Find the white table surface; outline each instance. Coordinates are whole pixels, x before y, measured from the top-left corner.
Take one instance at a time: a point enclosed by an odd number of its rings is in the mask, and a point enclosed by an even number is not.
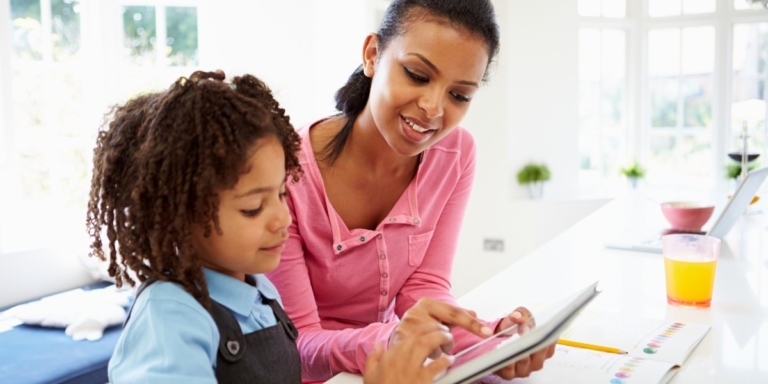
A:
[[[481,318],[498,318],[521,304],[533,309],[543,308],[557,298],[583,287],[595,280],[600,280],[601,295],[590,305],[589,309],[634,316],[706,324],[712,328],[678,372],[671,383],[768,383],[768,215],[761,213],[743,215],[725,239],[717,269],[712,305],[710,309],[685,309],[667,305],[666,298],[663,260],[661,254],[605,249],[602,243],[631,227],[643,228],[652,225],[665,225],[657,204],[638,191],[611,202],[459,299],[460,305],[476,311]],[[344,374],[336,377],[330,383],[360,383],[360,376]],[[768,210],[766,198],[755,207],[763,212]]]

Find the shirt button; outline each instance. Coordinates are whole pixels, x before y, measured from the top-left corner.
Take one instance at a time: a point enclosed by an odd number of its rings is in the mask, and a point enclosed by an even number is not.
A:
[[[420,222],[421,221],[417,218],[414,218],[413,221],[413,223],[418,225]]]
[[[380,311],[380,312],[384,313],[382,312],[385,312],[385,308],[381,308]]]
[[[362,236],[359,238],[360,242],[364,242],[365,241],[365,237],[363,236]]]
[[[379,256],[381,260],[383,260],[387,257],[386,256],[385,254],[380,254],[380,256]]]
[[[381,291],[381,295],[384,296],[388,295],[387,294],[387,291]]]
[[[381,276],[383,278],[387,278],[388,276],[388,274],[386,273],[382,273]]]
[[[342,245],[340,244],[336,246],[336,248],[338,251],[342,250]]]
[[[378,234],[377,237],[378,239],[382,239],[383,236],[380,234]]]

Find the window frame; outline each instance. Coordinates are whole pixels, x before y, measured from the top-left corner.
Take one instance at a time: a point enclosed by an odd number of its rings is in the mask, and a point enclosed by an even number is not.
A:
[[[79,0],[79,20],[80,26],[79,59],[75,62],[59,62],[52,59],[51,22],[51,0],[40,0],[42,25],[45,43],[42,60],[22,64],[52,69],[68,67],[82,73],[77,75],[82,87],[84,108],[78,114],[87,116],[87,126],[94,125],[90,137],[78,137],[63,141],[57,133],[51,140],[31,146],[42,151],[52,147],[63,153],[62,147],[86,148],[86,163],[90,163],[91,152],[97,132],[109,105],[120,100],[120,91],[113,81],[123,74],[126,68],[122,60],[123,36],[124,31],[121,8],[125,6],[152,6],[164,13],[166,7],[193,7],[197,8],[198,63],[195,67],[187,66],[169,66],[162,60],[158,60],[154,66],[144,69],[161,73],[170,69],[177,71],[187,71],[198,66],[203,56],[200,44],[200,36],[202,32],[200,15],[204,12],[205,2],[196,0]],[[2,1],[0,5],[0,83],[7,84],[0,92],[0,176],[2,187],[0,191],[0,239],[8,239],[16,233],[20,216],[34,209],[31,213],[40,217],[57,217],[56,213],[46,216],[45,207],[32,206],[21,209],[11,209],[16,206],[29,205],[22,195],[21,166],[21,151],[31,145],[23,143],[16,132],[26,127],[14,127],[14,101],[11,85],[19,62],[14,62],[11,29],[11,1]],[[37,233],[29,237],[41,237],[57,236],[55,240],[43,241],[37,244],[21,241],[16,244],[0,244],[0,257],[22,251],[46,248],[64,239],[64,235]],[[45,204],[54,207],[66,196],[51,185],[50,199],[45,199]],[[65,218],[51,219],[74,227],[70,210],[66,208],[59,213]],[[160,53],[165,44],[165,40],[155,46],[156,56],[165,58]],[[56,167],[50,166],[48,170],[52,183],[56,180]],[[165,34],[165,19],[155,25]],[[82,244],[82,237],[71,242]],[[24,226],[25,233],[35,228]],[[84,222],[85,212],[77,224]],[[85,237],[84,225],[81,231]]]
[[[729,181],[722,177],[731,140],[731,111],[733,78],[733,29],[736,24],[747,23],[768,22],[768,10],[736,10],[732,0],[717,0],[714,13],[671,16],[650,18],[648,10],[649,0],[627,0],[627,16],[623,19],[578,16],[578,28],[613,29],[624,29],[627,35],[626,68],[627,93],[626,126],[628,155],[644,164],[648,162],[652,135],[651,119],[648,36],[650,29],[667,28],[683,28],[706,25],[712,25],[715,30],[715,58],[712,76],[713,85],[711,141],[712,145],[712,165],[710,187],[727,188]],[[604,174],[602,184],[610,184]],[[768,148],[761,148],[762,153],[766,153]],[[675,133],[675,137],[681,137],[682,133]],[[582,190],[590,187],[581,185]],[[765,164],[768,159],[762,159]]]

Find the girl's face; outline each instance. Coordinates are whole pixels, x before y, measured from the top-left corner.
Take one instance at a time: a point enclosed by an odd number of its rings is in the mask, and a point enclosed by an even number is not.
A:
[[[285,201],[285,184],[286,176],[284,151],[278,140],[272,136],[261,140],[254,146],[255,150],[248,161],[248,172],[240,176],[236,185],[231,189],[219,191],[219,208],[218,212],[219,224],[222,233],[218,234],[215,229],[209,237],[203,236],[203,227],[192,226],[192,243],[201,260],[202,265],[211,269],[243,280],[245,274],[258,274],[272,271],[278,266],[281,253],[288,235],[287,228],[292,221]]]
[[[364,69],[366,76],[373,77],[369,100],[363,113],[372,119],[391,148],[401,155],[415,156],[448,134],[464,117],[483,77],[489,60],[487,44],[481,37],[436,21],[417,21],[405,25],[403,34],[392,39],[384,51],[379,51],[377,46],[378,40],[374,35],[368,36],[364,49]]]

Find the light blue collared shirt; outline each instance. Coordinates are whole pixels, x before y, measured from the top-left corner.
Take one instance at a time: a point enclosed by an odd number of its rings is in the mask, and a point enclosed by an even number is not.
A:
[[[216,383],[215,370],[218,346],[220,337],[217,326],[207,310],[178,284],[159,281],[150,285],[136,298],[130,317],[119,339],[109,365],[109,379],[112,384],[147,382],[192,384],[197,383]],[[262,303],[263,298],[276,299],[282,304],[275,286],[263,275],[253,275],[256,281],[256,287],[217,272],[203,268],[211,299],[216,301],[229,310],[237,320],[244,334],[250,333],[277,324],[274,314],[269,306]]]

